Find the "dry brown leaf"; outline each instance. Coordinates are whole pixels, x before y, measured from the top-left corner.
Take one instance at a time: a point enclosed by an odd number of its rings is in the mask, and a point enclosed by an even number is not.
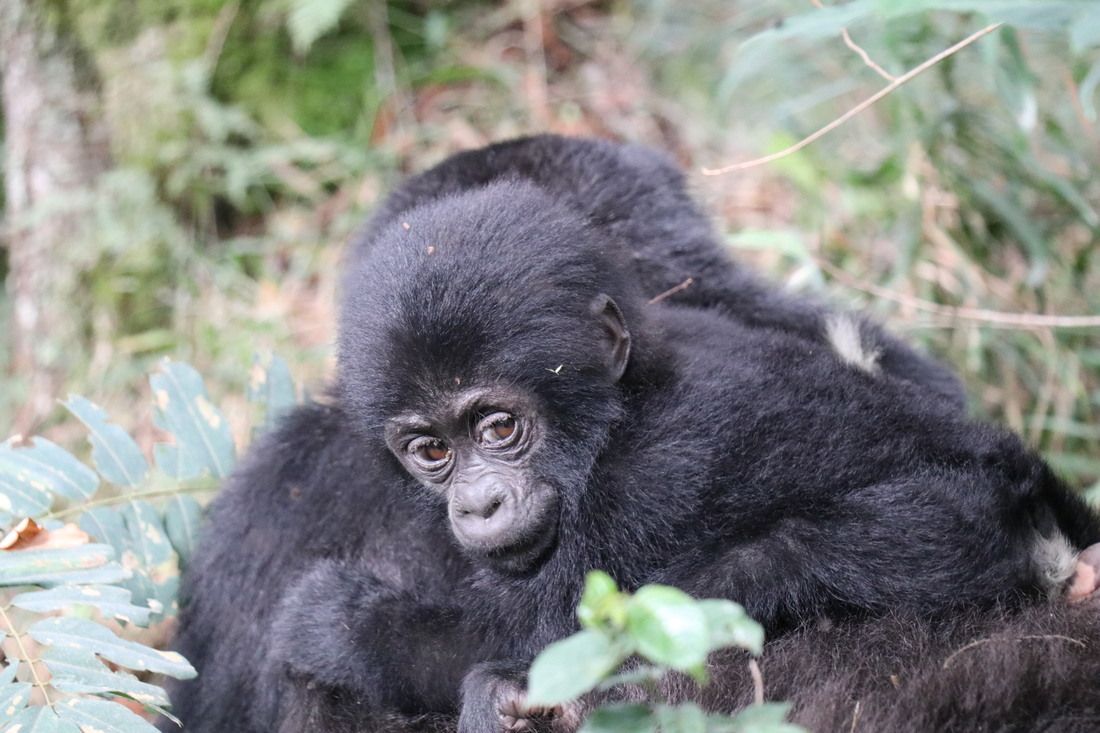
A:
[[[42,528],[31,518],[24,518],[17,523],[0,541],[0,550],[16,550],[21,549],[38,535],[42,532]]]
[[[20,522],[0,540],[0,550],[17,551],[32,549],[63,549],[84,545],[91,543],[91,537],[75,524],[69,523],[56,530],[47,530],[36,523],[33,519],[25,518]]]

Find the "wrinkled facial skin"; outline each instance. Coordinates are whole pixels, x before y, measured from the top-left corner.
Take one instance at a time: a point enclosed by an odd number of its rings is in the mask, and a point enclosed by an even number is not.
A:
[[[535,563],[554,544],[558,515],[558,491],[536,478],[531,466],[545,435],[544,425],[532,401],[506,390],[490,388],[465,391],[451,398],[431,415],[407,413],[391,418],[386,425],[386,443],[411,476],[446,499],[452,533],[468,553],[509,570],[520,571]]]

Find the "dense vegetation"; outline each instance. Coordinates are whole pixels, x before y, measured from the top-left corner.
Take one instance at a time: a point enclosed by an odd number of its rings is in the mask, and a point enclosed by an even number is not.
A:
[[[59,375],[45,393],[18,361],[6,328],[0,340],[0,425],[53,440],[0,446],[0,513],[5,529],[31,515],[56,535],[70,518],[99,544],[48,545],[62,560],[31,569],[0,563],[0,586],[52,585],[49,573],[73,573],[70,584],[110,587],[101,618],[138,611],[154,632],[114,624],[122,637],[158,644],[158,620],[170,615],[179,562],[186,559],[187,525],[227,466],[195,465],[154,445],[187,432],[160,403],[155,423],[146,404],[160,392],[142,379],[165,356],[188,360],[203,374],[220,412],[192,380],[180,399],[203,400],[220,422],[218,446],[246,445],[258,404],[286,406],[287,366],[252,356],[277,350],[308,386],[320,387],[330,367],[335,287],[343,244],[394,179],[458,149],[534,130],[617,136],[669,149],[693,172],[785,149],[965,35],[994,21],[1007,25],[938,64],[816,143],[772,163],[694,181],[736,251],[793,288],[822,290],[838,300],[860,303],[956,366],[968,383],[976,411],[1019,430],[1074,482],[1100,500],[1100,169],[1100,6],[1086,0],[955,0],[816,2],[591,2],[572,0],[353,3],[348,0],[71,0],[64,2],[15,1],[37,13],[44,29],[71,39],[93,91],[88,113],[106,130],[101,170],[79,191],[20,212],[8,193],[0,254],[0,318],[13,319],[18,234],[62,212],[76,223],[52,258],[42,307],[65,315],[34,336],[37,359]],[[23,629],[76,598],[57,589],[4,607]],[[117,689],[84,656],[69,663],[74,694]],[[127,453],[137,475],[119,474],[96,449],[96,438]],[[69,478],[29,488],[28,456]],[[5,183],[26,152],[6,124]],[[119,690],[154,707],[164,700],[135,678]],[[51,407],[70,392],[86,393],[108,409],[117,426],[79,397]],[[92,433],[91,470],[61,449],[85,453],[87,429]],[[161,367],[164,375],[194,375],[179,364]],[[136,575],[111,575],[124,558]],[[161,544],[139,542],[150,526]],[[147,669],[186,675],[185,666]]]

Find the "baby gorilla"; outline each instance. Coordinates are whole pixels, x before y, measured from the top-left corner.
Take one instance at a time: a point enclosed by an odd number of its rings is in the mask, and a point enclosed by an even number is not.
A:
[[[646,302],[625,244],[543,189],[522,181],[504,181],[432,200],[376,227],[374,243],[353,262],[342,315],[338,385],[341,403],[363,453],[393,460],[420,488],[407,498],[444,522],[473,569],[434,599],[395,596],[353,559],[316,565],[284,603],[276,624],[273,660],[299,678],[283,729],[362,730],[362,716],[399,697],[406,710],[428,711],[462,703],[462,733],[500,729],[502,704],[513,711],[525,668],[539,648],[575,630],[574,612],[585,570],[603,567],[625,588],[661,581],[700,595],[736,599],[774,635],[810,622],[899,612],[928,617],[971,607],[1009,606],[1064,591],[1079,550],[1100,540],[1099,520],[1012,434],[967,420],[950,400],[930,398],[926,385],[875,366],[881,346],[857,329],[848,334],[848,354],[788,329],[750,325],[717,310]],[[466,671],[461,690],[449,683]]]

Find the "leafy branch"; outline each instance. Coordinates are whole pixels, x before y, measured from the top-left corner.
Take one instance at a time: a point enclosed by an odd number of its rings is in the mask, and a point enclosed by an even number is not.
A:
[[[173,439],[155,446],[152,466],[128,432],[110,422],[102,408],[77,395],[62,403],[88,430],[92,468],[44,437],[0,443],[0,523],[10,528],[0,545],[0,638],[11,636],[14,653],[0,673],[0,730],[29,730],[58,733],[92,729],[120,733],[155,733],[149,721],[111,699],[135,702],[151,714],[169,715],[167,693],[141,676],[153,673],[188,679],[196,672],[179,654],[157,650],[137,640],[136,628],[152,626],[172,616],[176,608],[179,572],[193,551],[203,508],[191,495],[213,491],[231,469],[237,452],[226,419],[208,397],[201,376],[187,364],[164,361],[150,380],[155,401],[154,422]],[[249,397],[258,412],[258,426],[269,426],[295,402],[295,388],[283,361],[273,358],[256,360],[251,375]],[[18,628],[12,609],[32,617],[25,630]],[[32,688],[42,690],[42,705],[30,705]],[[31,682],[15,681],[20,668],[26,668]],[[40,654],[26,643],[27,638],[42,646]],[[79,525],[59,521],[75,517]]]
[[[577,613],[583,630],[545,648],[533,662],[528,677],[527,705],[554,708],[596,690],[611,695],[616,687],[635,684],[643,688],[651,702],[603,705],[587,718],[581,733],[628,731],[641,733],[804,733],[803,728],[785,721],[788,705],[762,703],[762,682],[757,682],[756,702],[733,717],[707,714],[695,703],[672,705],[661,699],[659,682],[671,671],[690,675],[699,685],[707,683],[706,659],[712,651],[737,646],[757,656],[763,650],[764,630],[738,604],[722,599],[696,600],[674,587],[647,584],[632,595],[619,590],[611,577],[600,570],[589,573]],[[622,668],[634,656],[647,662]]]

